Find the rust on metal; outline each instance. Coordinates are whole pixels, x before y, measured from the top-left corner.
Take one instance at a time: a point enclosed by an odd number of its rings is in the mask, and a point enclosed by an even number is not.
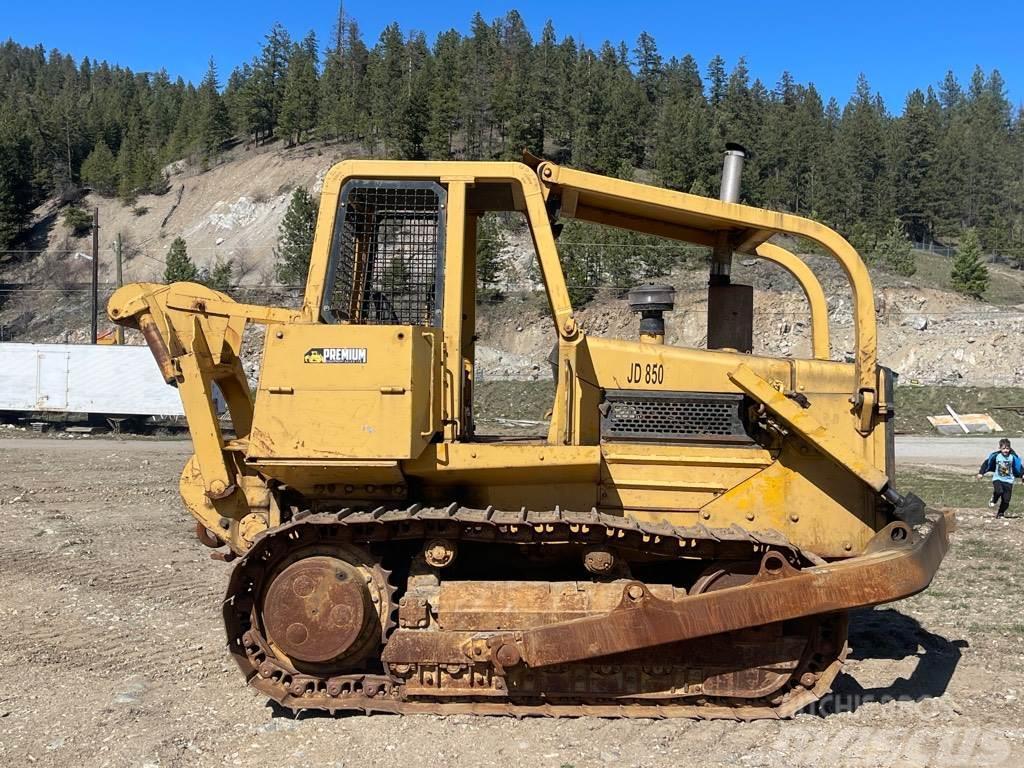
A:
[[[216,536],[201,522],[197,522],[195,529],[197,539],[204,545],[211,548],[220,548],[224,543]]]
[[[399,626],[405,628],[425,628],[428,624],[430,615],[427,600],[421,597],[406,595],[399,602]]]
[[[424,556],[427,563],[431,566],[437,568],[444,568],[451,564],[454,560],[457,554],[457,546],[455,542],[444,539],[433,539],[428,541],[424,549]]]
[[[138,314],[138,326],[154,358],[165,381],[170,384],[175,383],[177,378],[173,361],[170,352],[151,312],[146,311]]]
[[[606,574],[610,572],[615,564],[615,559],[613,554],[606,549],[589,549],[584,556],[584,566],[589,572],[600,575]]]
[[[776,553],[765,555],[759,574],[745,585],[694,595],[674,602],[656,598],[640,582],[626,586],[619,606],[608,614],[525,630],[519,640],[510,635],[503,641],[517,645],[523,662],[530,667],[541,667],[656,646],[667,643],[719,634],[752,626],[875,605],[911,596],[927,587],[948,548],[948,526],[951,513],[931,514],[921,534],[910,537],[906,524],[895,522],[881,530],[873,539],[865,555],[839,563],[794,570]]]
[[[524,629],[606,613],[617,607],[622,595],[622,585],[618,583],[573,581],[569,582],[480,580],[441,582],[437,592],[438,624],[444,630],[481,630]],[[650,584],[649,588],[665,600],[673,600],[685,595],[685,590],[666,584]]]
[[[845,612],[747,628],[720,635],[713,644],[701,639],[664,644],[655,658],[643,650],[581,660],[570,664],[530,667],[520,659],[523,640],[538,629],[564,624],[567,616],[576,624],[606,617],[631,591],[640,606],[653,600],[673,604],[690,599],[684,590],[670,585],[635,582],[510,582],[442,581],[413,567],[404,604],[390,602],[394,589],[366,547],[373,542],[424,534],[417,526],[444,532],[445,539],[521,545],[524,534],[544,548],[571,546],[572,535],[608,537],[608,531],[618,530],[613,554],[656,550],[655,539],[641,526],[609,519],[607,528],[598,514],[583,517],[598,525],[584,531],[572,513],[544,513],[544,525],[485,525],[497,515],[453,506],[443,508],[308,515],[262,534],[233,573],[224,610],[230,650],[252,686],[288,707],[299,709],[566,716],[607,715],[752,719],[786,717],[822,696],[838,673],[846,653]],[[309,662],[288,655],[268,628],[268,606],[264,598],[295,563],[310,565],[318,556],[344,561],[365,579],[380,626],[375,647],[354,641],[361,650],[346,661]],[[754,547],[755,560],[749,560],[751,540],[746,538],[746,561],[728,561],[718,570],[738,572],[738,580],[788,580],[798,554],[778,538],[772,547]],[[534,614],[512,614],[508,608],[517,600],[531,600]],[[680,548],[669,529],[661,527],[658,545]],[[377,664],[371,651],[382,642],[379,658],[385,674],[369,673]],[[450,628],[471,619],[482,623],[466,631]],[[709,587],[706,595],[727,595],[732,589]],[[720,552],[730,552],[728,543],[717,541]],[[713,580],[722,586],[730,581],[721,575]],[[435,615],[449,626],[433,624]],[[399,628],[388,618],[395,612]]]
[[[264,601],[263,616],[269,639],[290,657],[309,662],[326,662],[342,656],[361,634],[367,618],[369,597],[359,572],[347,563],[334,557],[318,556],[303,559],[289,566],[271,582]]]

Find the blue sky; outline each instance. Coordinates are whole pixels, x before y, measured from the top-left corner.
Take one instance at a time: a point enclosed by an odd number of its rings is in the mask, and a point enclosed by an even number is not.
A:
[[[369,46],[387,23],[397,20],[404,30],[423,30],[431,41],[438,32],[452,27],[465,32],[476,9],[489,20],[517,7],[535,36],[550,15],[560,37],[569,34],[595,48],[605,39],[633,43],[641,30],[651,32],[664,56],[693,53],[703,70],[711,57],[720,52],[730,69],[741,55],[746,57],[753,76],[772,86],[786,68],[801,82],[813,81],[822,93],[845,103],[862,71],[892,111],[900,112],[908,90],[939,82],[949,68],[965,83],[976,65],[1001,70],[1014,105],[1024,100],[1024,3],[991,3],[976,7],[960,2],[903,3],[863,0],[857,3],[658,2],[589,0],[494,2],[487,0],[449,0],[445,2],[346,0],[345,11],[358,21]],[[223,82],[233,66],[253,57],[274,20],[282,22],[297,38],[314,28],[322,42],[329,37],[337,12],[337,0],[251,0],[235,3],[187,0],[157,3],[117,0],[76,3],[47,0],[0,0],[0,40],[10,37],[20,43],[61,49],[78,57],[102,58],[142,71],[166,67],[171,75],[199,81],[210,55],[216,58]]]

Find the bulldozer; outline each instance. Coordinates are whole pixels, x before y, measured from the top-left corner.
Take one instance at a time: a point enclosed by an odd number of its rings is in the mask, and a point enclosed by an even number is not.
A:
[[[894,487],[894,374],[877,361],[876,313],[868,271],[854,248],[834,230],[806,218],[739,203],[745,149],[728,147],[718,199],[593,174],[527,155],[519,162],[345,160],[326,174],[301,307],[250,305],[198,284],[131,284],[118,289],[107,306],[112,322],[141,332],[168,384],[178,387],[195,449],[180,478],[180,495],[212,557],[232,564],[223,609],[228,648],[249,684],[287,709],[366,712],[755,719],[790,717],[825,696],[845,661],[849,611],[905,598],[927,588],[948,548],[954,519]],[[476,258],[478,223],[489,211],[520,216],[528,230],[551,318],[553,393],[545,435],[489,435],[474,419],[478,298]],[[557,245],[562,226],[573,219],[710,248],[706,349],[667,345],[664,315],[675,308],[671,285],[640,285],[629,293],[630,308],[641,316],[638,339],[589,335],[574,313]],[[754,289],[731,280],[735,255],[768,261],[791,274],[807,298],[811,334],[809,358],[753,354]],[[807,262],[782,245],[799,237],[839,263],[849,283],[854,329],[853,357],[832,360],[825,290]],[[241,363],[242,334],[250,323],[265,331],[258,384],[252,392]],[[228,404],[230,424],[220,420],[212,402],[218,389]]]

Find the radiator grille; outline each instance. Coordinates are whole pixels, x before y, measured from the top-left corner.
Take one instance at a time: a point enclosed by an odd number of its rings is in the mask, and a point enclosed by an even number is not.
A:
[[[351,181],[342,188],[332,244],[323,314],[326,322],[344,321],[359,324],[398,324],[439,326],[441,322],[445,189],[432,182]]]
[[[745,429],[742,418],[744,395],[690,392],[660,392],[625,390],[608,390],[605,395],[605,402],[602,408],[601,435],[604,440],[635,440],[748,443],[753,442]]]

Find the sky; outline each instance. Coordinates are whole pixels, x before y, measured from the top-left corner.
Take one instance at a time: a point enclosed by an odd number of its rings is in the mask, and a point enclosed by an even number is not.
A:
[[[431,42],[438,32],[453,28],[465,33],[477,10],[489,21],[516,7],[536,38],[550,17],[560,38],[569,35],[595,49],[606,39],[632,46],[641,31],[652,33],[663,56],[693,54],[703,71],[712,55],[722,54],[730,71],[740,56],[746,57],[750,73],[772,88],[786,69],[801,83],[813,82],[826,99],[833,96],[843,105],[853,91],[858,74],[863,72],[891,111],[899,113],[910,89],[937,84],[951,68],[964,84],[978,64],[986,71],[1000,69],[1013,105],[1024,104],[1024,3],[909,2],[865,0],[856,3],[804,2],[667,2],[582,0],[539,1],[446,0],[442,2],[344,0],[345,13],[357,21],[370,47],[387,24],[396,20],[404,31],[421,30]],[[171,75],[199,82],[211,56],[216,60],[223,85],[232,68],[258,54],[265,33],[278,20],[298,39],[314,29],[322,43],[330,39],[338,11],[337,0],[249,0],[235,3],[187,0],[151,4],[137,0],[95,0],[90,3],[48,0],[0,0],[0,38],[95,59],[105,59],[141,72],[166,68]]]

